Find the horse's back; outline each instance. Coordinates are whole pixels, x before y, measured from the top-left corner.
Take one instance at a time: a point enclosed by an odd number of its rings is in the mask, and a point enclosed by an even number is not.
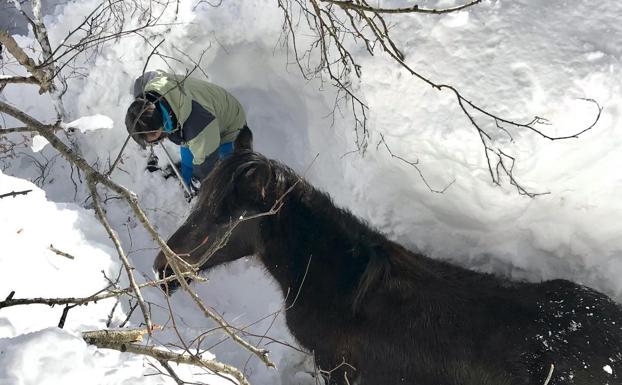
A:
[[[406,382],[420,385],[447,384],[475,384],[542,385],[553,367],[549,385],[575,384],[586,385],[622,384],[622,352],[622,307],[601,293],[565,280],[548,281],[539,284],[507,281],[488,275],[468,271],[462,272],[454,266],[449,273],[455,281],[430,280],[430,286],[423,282],[409,282],[402,276],[397,280],[388,279],[385,285],[369,293],[361,311],[368,324],[362,327],[369,332],[363,339],[368,339],[364,345],[375,351],[360,353],[361,367],[373,368],[373,357],[385,357],[385,361],[394,363],[396,372],[385,376],[385,384],[402,383],[402,379],[413,378]],[[363,373],[361,385],[376,383],[365,381]],[[369,378],[375,378],[374,369],[370,369]],[[372,346],[374,341],[383,341]]]
[[[545,281],[538,286],[543,298],[537,303],[541,316],[536,320],[539,332],[535,337],[541,354],[539,359],[547,371],[553,365],[553,375],[549,385],[574,384],[604,384],[617,385],[622,384],[622,306],[601,293],[586,287],[564,280]]]

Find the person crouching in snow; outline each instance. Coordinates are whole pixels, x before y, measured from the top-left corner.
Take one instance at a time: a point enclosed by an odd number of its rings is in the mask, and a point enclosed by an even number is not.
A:
[[[252,131],[247,127],[244,109],[235,97],[224,89],[214,84],[182,75],[173,74],[162,71],[150,71],[137,78],[133,87],[134,100],[128,108],[125,120],[126,127],[130,135],[144,150],[147,145],[153,145],[166,138],[180,146],[181,164],[181,176],[186,186],[193,189],[192,178],[202,180],[207,176],[218,160],[226,157],[236,149],[252,149]],[[152,171],[158,167],[152,164],[148,169]]]

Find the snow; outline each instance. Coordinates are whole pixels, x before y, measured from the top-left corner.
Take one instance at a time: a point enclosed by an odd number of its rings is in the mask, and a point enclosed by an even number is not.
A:
[[[36,153],[36,152],[40,152],[49,142],[43,136],[39,135],[35,135],[32,139],[32,141],[31,150]]]
[[[622,298],[622,227],[621,218],[622,168],[622,26],[615,16],[622,13],[622,3],[578,0],[571,5],[533,0],[486,1],[471,9],[447,16],[405,15],[392,17],[394,35],[409,65],[436,82],[454,85],[470,100],[507,119],[527,122],[536,115],[549,119],[553,125],[540,127],[551,135],[569,135],[590,125],[597,109],[585,98],[595,99],[604,109],[597,125],[578,139],[550,142],[524,130],[512,130],[513,143],[498,133],[494,139],[517,159],[515,175],[528,190],[550,193],[532,199],[519,195],[506,179],[501,187],[492,185],[479,139],[449,92],[438,92],[400,69],[378,52],[374,57],[358,56],[364,74],[356,89],[369,107],[370,145],[365,155],[349,154],[354,148],[353,121],[347,110],[332,116],[335,93],[328,85],[302,79],[287,53],[278,47],[282,14],[274,2],[249,0],[241,2],[223,2],[218,8],[183,0],[175,23],[160,32],[168,39],[161,49],[168,56],[179,57],[181,51],[196,59],[204,53],[200,64],[212,81],[230,90],[244,104],[258,151],[283,161],[330,194],[336,201],[407,247],[477,270],[533,281],[563,277],[599,289],[621,302]],[[87,189],[72,169],[35,136],[31,149],[19,149],[21,157],[1,161],[0,193],[32,189],[29,194],[0,199],[0,232],[2,238],[0,299],[14,290],[16,298],[90,295],[108,285],[105,277],[116,277],[121,267],[113,247],[93,213]],[[175,384],[171,378],[155,374],[149,359],[88,346],[79,338],[79,331],[104,328],[115,300],[107,300],[70,310],[64,329],[56,329],[63,308],[38,305],[0,309],[0,384],[82,383],[119,384]],[[64,101],[82,156],[102,169],[115,159],[125,139],[124,113],[131,100],[129,86],[143,68],[145,56],[152,49],[142,38],[129,36],[122,44],[103,47],[100,55],[83,63],[88,78],[71,78]],[[254,260],[243,260],[209,273],[209,283],[194,285],[203,300],[235,325],[295,345],[280,313],[282,298],[275,285]],[[150,218],[164,237],[174,232],[190,210],[177,183],[144,171],[147,155],[131,142],[119,168],[111,177],[136,193]],[[316,383],[306,372],[313,366],[306,356],[284,345],[251,338],[251,342],[267,346],[278,369],[272,371],[218,333],[211,333],[205,343],[218,360],[244,368],[252,385]],[[154,276],[150,267],[157,249],[126,206],[108,192],[106,211],[141,279]],[[7,85],[0,97],[48,123],[56,118],[48,97],[33,87]],[[99,2],[92,0],[78,0],[46,17],[53,45]],[[178,292],[171,301],[183,337],[189,340],[215,326],[198,313],[189,298]],[[153,337],[161,345],[178,341],[170,326],[166,302],[157,289],[143,291],[153,305],[154,322],[166,326]],[[443,194],[431,193],[413,168],[393,157],[379,141],[381,133],[394,154],[417,163],[434,189],[450,186]],[[227,383],[182,365],[177,371],[182,377],[212,384]],[[148,69],[173,67],[177,72],[193,66],[154,57]],[[124,301],[113,314],[112,327],[119,326],[129,309]],[[129,324],[137,328],[143,319],[136,310]],[[76,257],[70,260],[51,251],[50,245]],[[31,35],[15,37],[25,47],[33,40]],[[425,1],[425,5],[453,5],[454,1]],[[40,164],[47,159],[50,165],[42,181]],[[16,66],[4,75],[23,75]],[[163,16],[172,19],[172,10]]]
[[[109,117],[101,114],[97,114],[92,116],[86,116],[65,124],[64,126],[68,128],[75,128],[79,129],[82,133],[89,131],[100,129],[112,129],[114,125],[114,121]]]

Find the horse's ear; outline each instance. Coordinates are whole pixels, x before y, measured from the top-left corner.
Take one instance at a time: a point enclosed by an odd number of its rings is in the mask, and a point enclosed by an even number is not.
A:
[[[249,128],[245,126],[245,127],[241,129],[239,133],[234,142],[234,151],[238,152],[239,151],[252,151],[253,147],[253,137],[252,133]]]

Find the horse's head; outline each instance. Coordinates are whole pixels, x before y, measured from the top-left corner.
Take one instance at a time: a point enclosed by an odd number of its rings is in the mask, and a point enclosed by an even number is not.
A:
[[[249,151],[236,152],[227,159],[219,163],[203,182],[196,207],[184,223],[168,240],[168,246],[186,262],[202,270],[246,256],[254,254],[261,246],[260,225],[265,216],[260,215],[269,212],[279,197],[278,192],[282,190],[285,182],[279,173],[275,173],[271,161],[256,153]],[[164,255],[161,251],[154,262],[154,268],[160,278],[173,274]],[[175,288],[179,282],[168,283],[169,288]]]

